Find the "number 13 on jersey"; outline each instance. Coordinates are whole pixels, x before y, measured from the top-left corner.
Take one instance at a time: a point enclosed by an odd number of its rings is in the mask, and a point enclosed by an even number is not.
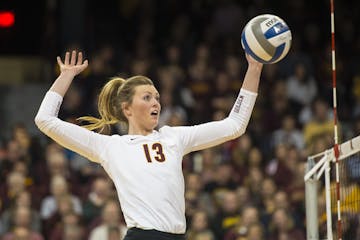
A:
[[[152,143],[151,149],[157,154],[154,157],[155,160],[159,162],[163,162],[167,159],[166,158],[163,152],[163,148],[161,144],[159,143],[154,143],[153,145]],[[149,150],[149,148],[148,144],[143,144],[143,147],[147,161],[147,162],[151,163],[152,161]]]

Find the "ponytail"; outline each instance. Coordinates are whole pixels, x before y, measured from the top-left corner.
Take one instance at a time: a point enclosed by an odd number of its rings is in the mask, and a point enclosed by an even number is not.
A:
[[[93,130],[99,129],[101,131],[109,125],[115,124],[120,121],[126,121],[126,119],[123,115],[121,109],[117,109],[116,99],[118,94],[119,90],[125,81],[125,80],[121,78],[115,77],[105,84],[101,91],[99,95],[98,102],[98,109],[100,118],[93,117],[89,116],[86,116],[78,118],[79,121],[86,121],[90,124],[82,126],[86,128],[86,129]],[[118,117],[119,113],[124,117],[120,119]]]
[[[121,121],[127,123],[128,121],[124,114],[122,110],[122,102],[131,103],[133,96],[135,92],[135,87],[139,85],[153,85],[152,81],[148,78],[143,76],[135,76],[128,79],[124,79],[119,77],[115,77],[105,84],[101,91],[99,95],[98,102],[98,109],[100,118],[86,116],[78,118],[79,121],[86,121],[90,124],[82,126],[89,130],[97,130],[97,128],[101,132],[110,125],[115,124]]]

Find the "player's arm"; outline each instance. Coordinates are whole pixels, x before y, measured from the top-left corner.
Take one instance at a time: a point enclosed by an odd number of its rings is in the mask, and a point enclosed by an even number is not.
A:
[[[263,64],[253,59],[250,55],[246,54],[246,56],[248,63],[248,68],[246,73],[244,79],[242,86],[242,89],[247,90],[251,92],[257,93],[260,80],[260,77],[263,66]]]
[[[57,142],[61,145],[78,153],[93,161],[98,162],[100,161],[100,154],[103,150],[106,143],[109,138],[109,136],[102,135],[92,132],[74,124],[63,121],[58,118],[58,112],[62,102],[63,98],[75,76],[82,72],[88,65],[87,61],[83,61],[81,52],[77,55],[75,51],[73,51],[70,58],[70,53],[67,52],[63,63],[59,57],[57,59],[61,72],[59,76],[46,94],[35,118],[35,123],[42,132]]]
[[[256,100],[261,73],[263,65],[253,59],[248,55],[246,55],[248,62],[248,68],[244,78],[243,84],[238,96],[228,117],[224,120],[211,122],[195,126],[187,127],[181,127],[175,128],[180,138],[181,144],[184,148],[184,152],[186,153],[203,149],[217,145],[240,136],[245,132]]]

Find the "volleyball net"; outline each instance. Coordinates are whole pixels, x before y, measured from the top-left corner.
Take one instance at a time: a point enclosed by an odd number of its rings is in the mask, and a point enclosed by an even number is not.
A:
[[[338,167],[335,167],[336,163],[336,155],[333,148],[312,156],[308,157],[307,169],[305,174],[306,216],[307,240],[329,239],[360,240],[360,135],[340,145],[339,144]]]

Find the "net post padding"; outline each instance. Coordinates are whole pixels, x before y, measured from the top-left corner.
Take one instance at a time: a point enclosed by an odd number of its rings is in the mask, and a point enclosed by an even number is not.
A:
[[[325,187],[326,205],[326,214],[327,232],[327,239],[329,240],[333,240],[332,223],[331,203],[331,196],[330,169],[331,171],[330,162],[330,158],[328,162],[327,160],[324,165],[325,165]]]
[[[318,181],[315,176],[314,174],[313,176],[306,181],[305,182],[305,193],[306,199],[305,197],[306,211],[306,224],[307,240],[318,240],[319,238],[318,209],[317,203],[318,205]],[[306,172],[310,171],[315,165],[315,161],[312,159],[308,159],[307,165]]]

